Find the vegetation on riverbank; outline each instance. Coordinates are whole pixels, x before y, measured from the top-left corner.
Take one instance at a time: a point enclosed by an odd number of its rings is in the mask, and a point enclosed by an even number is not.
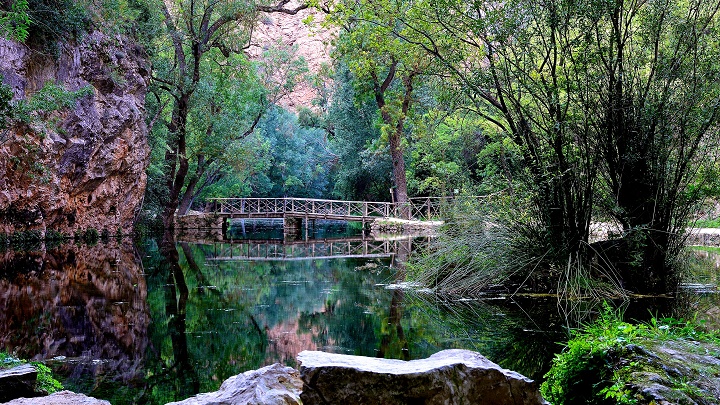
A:
[[[41,393],[48,395],[63,389],[63,387],[61,383],[55,379],[50,368],[39,362],[30,362],[31,365],[37,369],[37,381],[35,391]],[[5,369],[9,369],[29,362],[19,359],[5,352],[0,352],[0,370]]]
[[[648,324],[632,324],[621,321],[620,315],[606,307],[596,322],[574,333],[565,350],[556,356],[542,386],[542,393],[546,399],[556,405],[571,404],[643,404],[660,403],[664,400],[675,403],[715,404],[720,395],[720,386],[716,383],[720,373],[720,332],[706,330],[701,322],[669,318],[653,319]]]

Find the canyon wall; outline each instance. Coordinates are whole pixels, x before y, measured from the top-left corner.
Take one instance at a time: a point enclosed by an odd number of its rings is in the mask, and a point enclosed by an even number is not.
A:
[[[82,90],[84,95],[70,108],[51,112],[35,123],[16,123],[6,130],[0,130],[0,234],[11,234],[18,231],[36,230],[41,234],[51,230],[69,235],[91,229],[112,234],[130,232],[136,215],[140,208],[146,185],[145,170],[149,162],[144,103],[150,71],[143,49],[120,35],[110,36],[96,31],[85,35],[75,43],[60,44],[57,56],[29,49],[25,45],[0,38],[0,74],[5,85],[11,87],[16,101],[32,97],[47,83],[53,83],[69,91]]]
[[[303,58],[307,63],[309,75],[319,75],[324,65],[332,66],[330,54],[332,48],[331,44],[336,34],[334,30],[321,26],[325,17],[323,13],[310,7],[294,14],[272,13],[264,14],[259,20],[253,31],[252,39],[246,52],[249,57],[254,60],[262,60],[264,51],[273,47],[287,50],[297,58]],[[314,108],[313,100],[322,96],[309,80],[301,80],[290,92],[282,96],[278,103],[282,107],[291,111],[296,111],[302,107]],[[297,0],[291,0],[285,7],[291,9],[301,5]],[[321,77],[321,81],[329,81],[329,77]],[[303,21],[313,20],[308,25]],[[331,86],[329,82],[323,86]]]

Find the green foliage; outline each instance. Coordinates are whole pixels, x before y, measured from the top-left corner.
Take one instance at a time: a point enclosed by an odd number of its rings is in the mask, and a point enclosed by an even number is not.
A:
[[[461,195],[452,202],[446,222],[440,233],[421,254],[411,257],[409,277],[440,292],[467,296],[481,293],[496,285],[501,285],[513,292],[523,291],[542,292],[555,290],[559,270],[549,264],[546,258],[551,247],[546,236],[532,219],[535,214],[532,210],[531,196],[518,194],[497,193],[486,197],[465,197]]]
[[[333,133],[330,142],[333,151],[337,156],[336,170],[333,175],[334,183],[333,195],[337,198],[353,200],[384,201],[390,200],[389,191],[392,184],[391,179],[392,166],[385,146],[380,146],[380,133],[374,122],[377,112],[377,107],[374,102],[358,97],[354,87],[352,75],[345,65],[340,64],[334,76],[334,86],[332,101],[328,108],[327,122]]]
[[[690,225],[697,228],[720,228],[720,218],[715,218],[717,219],[700,219],[692,221],[689,225]]]
[[[52,376],[52,372],[50,368],[39,362],[33,362],[31,363],[38,371],[36,390],[45,393],[50,394],[61,391],[64,388],[62,384]]]
[[[0,132],[10,126],[14,116],[13,105],[12,101],[13,95],[12,89],[8,85],[4,85],[2,75],[0,75]],[[0,142],[4,141],[4,136],[0,134]]]
[[[41,89],[34,93],[27,99],[12,101],[13,94],[11,88],[3,83],[0,83],[0,129],[5,129],[12,125],[20,123],[32,125],[42,133],[48,130],[56,130],[56,121],[52,119],[51,113],[64,109],[73,107],[77,101],[84,97],[92,95],[93,90],[90,85],[74,91],[67,90],[60,85],[47,81]]]
[[[28,15],[30,23],[28,27],[28,35],[25,42],[33,49],[58,57],[61,49],[60,42],[73,40],[84,34],[91,24],[91,12],[92,2],[88,1],[56,0],[28,0]]]
[[[273,197],[284,196],[321,198],[328,197],[330,184],[330,167],[334,156],[329,150],[324,131],[316,128],[304,128],[299,124],[295,115],[276,107],[269,111],[259,125],[258,135],[267,140],[270,157],[269,163],[264,170],[254,174],[250,180],[250,184],[253,189],[253,196],[264,197]]]
[[[54,112],[74,106],[78,100],[92,94],[92,86],[87,86],[75,91],[68,91],[61,86],[47,81],[43,87],[28,98],[12,101],[12,91],[5,85],[0,86],[0,143],[7,141],[7,132],[2,130],[14,126],[24,126],[25,130],[17,131],[13,153],[9,158],[8,170],[26,176],[27,181],[43,184],[47,184],[51,179],[51,174],[44,163],[45,147],[42,140],[49,132],[58,131],[60,117]]]
[[[16,231],[11,234],[10,239],[11,243],[15,245],[21,245],[25,244],[38,242],[42,240],[40,230],[29,230],[27,231]]]
[[[36,391],[48,395],[63,390],[63,385],[53,377],[52,372],[47,366],[39,362],[30,362],[36,369],[38,373],[36,383]],[[0,369],[5,369],[28,363],[27,361],[19,359],[5,352],[0,352]]]
[[[85,230],[86,231],[82,234],[81,238],[84,242],[91,246],[97,244],[98,241],[100,237],[100,234],[97,229],[91,228],[89,228]]]
[[[64,235],[64,234],[58,231],[50,229],[45,232],[45,240],[54,241],[60,241],[68,238]]]
[[[43,125],[52,128],[52,121],[49,120],[51,113],[63,109],[73,107],[77,101],[84,97],[89,96],[93,94],[93,88],[89,85],[74,91],[67,90],[60,85],[50,82],[46,82],[41,89],[34,93],[27,100],[18,100],[13,107],[14,112],[13,118],[18,121],[29,124]]]
[[[28,0],[14,0],[9,11],[5,11],[1,5],[0,8],[0,36],[9,39],[21,42],[25,42],[28,36],[31,23],[30,17],[28,13],[29,9]]]
[[[612,310],[607,304],[596,321],[580,331],[575,331],[565,350],[556,356],[541,388],[543,396],[549,401],[556,405],[573,404],[636,404],[643,400],[643,395],[631,389],[631,385],[640,383],[637,372],[652,372],[664,375],[661,364],[651,364],[651,359],[645,359],[643,346],[661,345],[665,342],[678,341],[704,342],[716,345],[720,344],[720,333],[703,329],[702,322],[691,320],[682,320],[671,318],[653,319],[647,324],[630,324],[622,321],[620,312]],[[693,390],[698,390],[697,386],[690,387],[680,379],[670,379],[671,388],[684,390],[693,394]],[[695,365],[689,365],[691,370]]]

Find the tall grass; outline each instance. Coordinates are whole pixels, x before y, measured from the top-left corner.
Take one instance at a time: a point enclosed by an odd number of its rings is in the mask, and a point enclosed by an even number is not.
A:
[[[518,217],[517,212],[527,212],[523,210],[513,210],[507,196],[495,195],[482,202],[475,200],[461,200],[451,209],[451,215],[437,237],[421,257],[416,257],[410,262],[411,278],[440,292],[464,295],[475,295],[513,279],[532,277],[533,269],[539,269],[547,250],[534,237],[540,234],[533,230],[533,222],[530,216],[520,214],[526,221]]]
[[[625,293],[618,275],[608,263],[598,263],[588,243],[569,257],[557,259],[558,249],[552,246],[531,203],[519,200],[513,196],[498,194],[479,202],[475,200],[461,200],[453,207],[451,217],[441,229],[439,235],[419,257],[414,257],[409,265],[411,279],[439,292],[465,296],[475,296],[490,292],[500,292],[510,294],[525,292],[555,293],[566,299],[589,298],[601,299],[624,297]]]

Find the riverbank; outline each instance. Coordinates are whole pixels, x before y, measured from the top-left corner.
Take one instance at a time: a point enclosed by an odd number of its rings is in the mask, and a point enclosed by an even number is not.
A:
[[[619,315],[606,308],[596,322],[574,335],[563,352],[557,355],[542,387],[542,394],[555,405],[586,404],[592,405],[619,404],[683,404],[716,405],[720,394],[720,331],[707,331],[698,323],[670,318],[652,320],[646,324],[632,324],[621,321]]]

